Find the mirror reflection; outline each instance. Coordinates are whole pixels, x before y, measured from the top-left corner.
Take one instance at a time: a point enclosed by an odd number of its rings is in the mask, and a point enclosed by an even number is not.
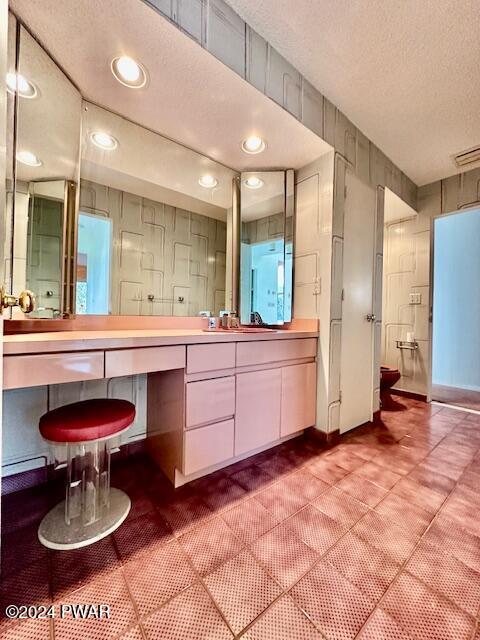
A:
[[[25,288],[33,290],[37,296],[37,310],[30,315],[36,317],[59,317],[63,310],[64,236],[69,200],[75,199],[75,186],[78,182],[80,131],[81,97],[77,90],[29,33],[12,19],[9,26],[10,53],[7,80],[9,111],[12,115],[8,120],[10,130],[12,169],[7,186],[8,219],[11,226],[9,235],[13,240],[6,255],[10,255],[9,271],[7,275],[12,291],[18,292]]]
[[[195,316],[201,314],[217,315],[227,307],[226,296],[231,295],[231,286],[227,287],[227,222],[232,216],[232,182],[235,172],[193,151],[97,106],[85,102],[83,108],[81,169],[76,278],[76,313],[84,314]]]
[[[241,173],[241,240],[240,263],[240,318],[242,324],[256,324],[279,325],[291,320],[292,298],[292,250],[293,216],[290,209],[293,205],[293,176],[291,171]]]

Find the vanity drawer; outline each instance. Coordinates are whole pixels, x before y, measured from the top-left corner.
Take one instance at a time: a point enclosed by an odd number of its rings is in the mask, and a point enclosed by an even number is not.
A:
[[[198,373],[226,369],[233,369],[235,366],[235,343],[218,343],[216,344],[192,345],[187,347],[187,373]]]
[[[172,346],[168,347],[149,347],[107,351],[105,354],[105,377],[107,378],[152,372],[185,368],[185,361],[186,359],[184,346]]]
[[[271,340],[265,341],[239,342],[237,345],[237,367],[264,364],[283,361],[312,357],[316,357],[317,343],[316,338],[304,338],[300,339]]]
[[[100,379],[104,377],[104,351],[96,352],[7,356],[3,357],[3,389],[10,389],[72,382],[95,379]]]
[[[186,428],[189,429],[193,427],[221,420],[233,416],[235,411],[235,376],[227,377],[188,383],[186,386]]]
[[[185,435],[184,463],[183,474],[188,475],[213,465],[227,460],[233,457],[234,445],[234,420],[232,419],[186,432]]]

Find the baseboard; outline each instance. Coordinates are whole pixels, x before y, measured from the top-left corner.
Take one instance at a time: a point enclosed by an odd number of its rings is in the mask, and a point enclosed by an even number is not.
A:
[[[392,395],[396,395],[412,399],[424,402],[427,402],[427,395],[420,394],[408,391],[393,388],[389,391]]]
[[[340,432],[338,429],[334,431],[328,433],[320,430],[312,426],[306,429],[304,433],[305,438],[311,442],[315,444],[326,448],[335,446],[339,442],[340,438]]]
[[[58,477],[60,470],[56,473],[52,464],[46,466],[29,470],[8,476],[2,478],[2,495],[5,495],[44,484],[53,479]],[[127,457],[146,452],[146,440],[139,440],[121,446],[118,452],[112,455],[112,467],[122,461]]]

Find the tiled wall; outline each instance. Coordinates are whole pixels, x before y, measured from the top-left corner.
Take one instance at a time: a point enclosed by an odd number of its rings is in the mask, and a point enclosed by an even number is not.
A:
[[[241,241],[249,244],[253,244],[279,238],[291,237],[292,217],[285,219],[284,213],[273,214],[273,215],[248,222],[243,222],[241,226]]]
[[[3,394],[3,442],[2,475],[7,476],[31,469],[39,468],[54,461],[51,448],[40,436],[38,427],[39,419],[46,411],[76,401],[97,397],[107,397],[122,398],[133,402],[137,408],[135,421],[127,433],[121,436],[121,444],[141,439],[146,435],[146,375],[140,375],[102,380],[46,386],[6,391]]]
[[[112,287],[111,313],[115,315],[159,315],[194,316],[204,309],[216,314],[225,307],[226,251],[226,223],[218,220],[153,201],[128,193],[92,182],[82,181],[80,193],[80,211],[111,218],[113,222]]]
[[[393,222],[385,225],[384,260],[384,284],[382,350],[382,363],[393,368],[398,368],[402,376],[396,388],[427,395],[426,383],[429,358],[429,252],[430,240],[429,219],[419,214],[415,218]],[[406,340],[409,332],[413,333],[419,347],[417,351],[399,350],[396,346],[396,340]],[[410,304],[410,294],[420,294],[420,304]]]
[[[416,207],[416,185],[358,130],[353,123],[324,96],[318,91],[284,58],[264,39],[247,24],[222,0],[144,0],[144,2],[159,12],[230,68],[264,94],[279,104],[306,126],[334,147],[361,179],[371,183],[375,187],[379,185],[386,186],[412,206]]]

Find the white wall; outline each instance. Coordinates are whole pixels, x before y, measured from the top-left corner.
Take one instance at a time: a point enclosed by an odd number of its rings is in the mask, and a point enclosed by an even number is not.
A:
[[[320,328],[317,369],[317,427],[326,431],[328,424],[328,394],[330,370],[330,328],[332,259],[334,151],[326,154],[313,163],[296,172],[296,215],[294,253],[294,310],[293,314],[295,318],[319,318]]]
[[[433,320],[432,381],[436,384],[480,391],[480,209],[448,216],[436,220],[434,226],[434,283]]]

